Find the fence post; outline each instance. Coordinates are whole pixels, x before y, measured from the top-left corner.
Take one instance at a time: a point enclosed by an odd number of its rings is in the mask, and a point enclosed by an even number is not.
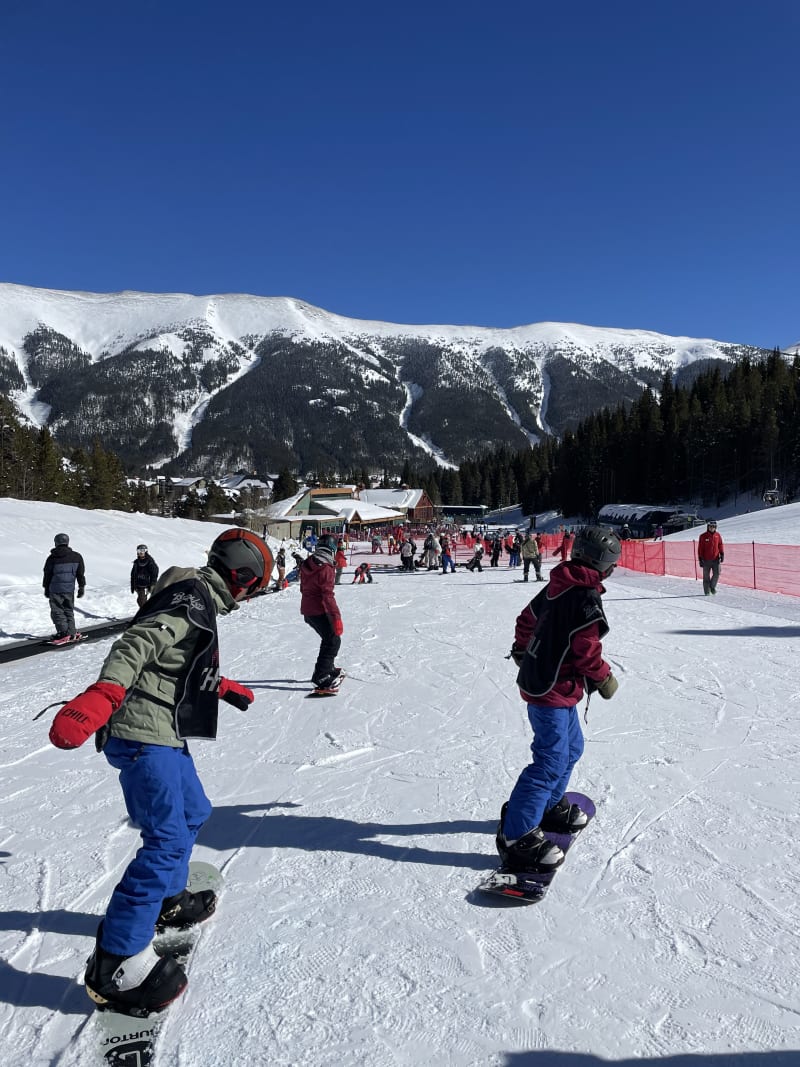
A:
[[[757,591],[757,578],[755,556],[755,542],[752,542],[752,555],[753,577],[753,589]]]

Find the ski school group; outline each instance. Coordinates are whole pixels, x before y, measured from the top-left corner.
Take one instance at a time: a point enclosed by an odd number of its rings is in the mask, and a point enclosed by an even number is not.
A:
[[[214,540],[204,567],[167,569],[121,636],[113,643],[93,684],[62,706],[51,725],[50,740],[59,749],[75,749],[91,738],[118,775],[128,815],[141,833],[141,845],[110,897],[84,977],[86,991],[98,1009],[143,1018],[163,1010],[187,987],[185,968],[176,953],[156,951],[156,935],[196,926],[215,912],[217,894],[211,889],[189,890],[189,866],[194,841],[212,811],[188,748],[187,739],[215,739],[220,699],[244,711],[255,700],[252,690],[220,674],[216,616],[228,614],[269,586],[275,564],[268,543],[248,529],[230,528]],[[583,752],[583,738],[577,706],[586,692],[610,699],[618,685],[602,653],[602,639],[609,630],[602,603],[603,583],[612,573],[622,552],[619,539],[609,527],[590,526],[576,532],[570,554],[552,569],[549,580],[518,616],[510,656],[519,667],[517,681],[533,732],[532,761],[524,768],[501,812],[495,842],[502,866],[478,888],[515,900],[540,900],[573,839],[595,813],[591,800],[566,792],[573,769]],[[334,695],[345,676],[335,662],[344,628],[335,596],[337,540],[325,533],[300,565],[301,615],[321,640],[312,677],[316,695]],[[69,538],[61,534],[53,551],[62,563],[61,581],[77,581],[79,597],[84,586],[83,561],[65,557]],[[45,592],[52,597],[57,573],[45,570]]]

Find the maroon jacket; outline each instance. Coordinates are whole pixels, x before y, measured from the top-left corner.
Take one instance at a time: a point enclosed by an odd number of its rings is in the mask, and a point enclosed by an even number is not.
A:
[[[596,686],[602,684],[611,672],[609,664],[603,659],[599,622],[594,622],[573,634],[568,651],[558,672],[558,679],[552,689],[543,695],[533,696],[520,689],[521,699],[540,706],[569,707],[579,702],[584,694],[583,679],[587,679]],[[605,592],[598,572],[573,561],[559,563],[552,571],[545,595],[551,600],[568,589],[577,587],[593,591],[600,595]],[[528,648],[537,620],[532,610],[533,600],[520,614],[516,621],[514,648],[521,650]]]
[[[341,617],[334,593],[335,570],[332,564],[321,560],[315,554],[306,558],[300,568],[300,578],[301,596],[300,613],[305,616],[329,615],[333,620]]]

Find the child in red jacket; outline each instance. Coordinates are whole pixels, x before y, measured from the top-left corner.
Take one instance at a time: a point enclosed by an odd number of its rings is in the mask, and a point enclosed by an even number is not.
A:
[[[321,640],[319,652],[312,676],[313,684],[319,688],[329,688],[335,685],[342,671],[333,664],[340,649],[343,624],[334,593],[336,540],[332,534],[321,534],[314,553],[305,559],[300,567],[301,611],[305,621],[319,636]]]
[[[544,831],[575,832],[587,824],[587,815],[564,797],[572,771],[583,752],[583,738],[577,706],[586,691],[597,691],[608,700],[618,687],[609,665],[603,660],[601,640],[609,630],[600,598],[605,590],[600,580],[611,575],[621,553],[620,541],[608,527],[587,527],[575,537],[571,559],[558,564],[551,572],[549,584],[530,602],[517,619],[511,655],[520,668],[517,680],[534,733],[531,763],[522,771],[507,803],[502,808],[496,843],[503,865],[511,871],[552,870],[564,860],[563,850],[546,838]]]

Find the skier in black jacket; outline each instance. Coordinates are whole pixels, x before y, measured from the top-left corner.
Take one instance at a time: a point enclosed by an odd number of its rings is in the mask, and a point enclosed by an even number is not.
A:
[[[149,597],[152,588],[158,579],[159,567],[149,554],[147,545],[141,543],[137,548],[137,556],[133,563],[130,577],[131,593],[136,593],[138,606],[142,607]]]

